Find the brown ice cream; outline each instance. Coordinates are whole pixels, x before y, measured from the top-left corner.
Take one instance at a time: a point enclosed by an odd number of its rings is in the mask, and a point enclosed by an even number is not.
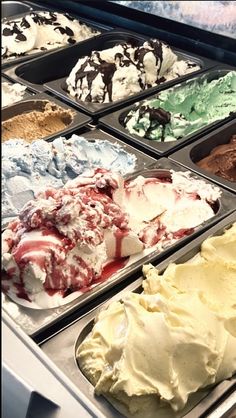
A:
[[[211,153],[206,157],[196,163],[198,167],[232,182],[236,182],[236,134],[231,137],[230,141],[226,144],[220,145],[212,149]]]
[[[22,113],[2,122],[2,140],[5,141],[9,139],[22,139],[26,140],[30,142],[36,139],[41,139],[63,130],[72,122],[74,114],[71,110],[66,110],[50,102],[46,102],[46,104],[42,110],[36,110],[26,113]]]

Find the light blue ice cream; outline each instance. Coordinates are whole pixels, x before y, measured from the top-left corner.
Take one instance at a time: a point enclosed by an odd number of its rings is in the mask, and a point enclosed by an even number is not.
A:
[[[106,140],[88,140],[83,137],[74,135],[69,139],[60,136],[50,143],[43,140],[37,140],[30,143],[23,140],[10,140],[2,143],[2,217],[12,217],[17,215],[22,206],[38,192],[45,187],[62,187],[68,180],[72,179],[90,169],[98,167],[104,168],[124,175],[135,170],[136,163],[136,159],[135,155],[127,153],[118,143],[112,143]]]

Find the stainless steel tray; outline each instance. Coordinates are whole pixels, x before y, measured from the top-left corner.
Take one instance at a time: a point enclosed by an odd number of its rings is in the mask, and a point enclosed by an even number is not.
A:
[[[141,284],[143,279],[140,278],[100,306],[99,308],[91,310],[88,314],[81,318],[76,320],[61,331],[42,343],[41,347],[43,351],[64,374],[72,381],[103,415],[104,418],[124,417],[103,397],[95,397],[92,385],[83,374],[76,361],[75,354],[78,347],[89,333],[93,326],[95,318],[101,308],[105,308],[113,301],[117,301],[121,299],[127,291],[132,291],[140,293],[142,290]],[[212,411],[232,393],[236,388],[236,375],[232,378],[224,381],[212,388],[201,392],[202,396],[201,401],[184,415],[185,418],[196,418],[208,416],[208,412]],[[161,263],[155,264],[159,272],[163,272],[170,263],[183,263],[190,259],[199,252],[201,244],[208,237],[214,235],[221,235],[224,230],[230,226],[236,221],[236,212],[235,212],[210,229],[195,240],[181,249]],[[215,415],[215,418],[220,418],[222,415]]]
[[[62,327],[72,314],[82,315],[86,312],[106,299],[108,290],[115,293],[118,286],[122,287],[135,280],[140,273],[142,265],[145,263],[161,261],[169,255],[179,249],[218,222],[229,214],[233,212],[236,206],[236,197],[226,190],[222,190],[222,194],[218,205],[215,209],[217,215],[198,226],[192,234],[179,240],[173,245],[169,246],[159,253],[155,250],[148,255],[142,257],[133,264],[124,268],[119,272],[113,275],[106,281],[97,285],[88,292],[84,293],[75,300],[61,307],[43,310],[36,310],[17,305],[4,295],[2,305],[4,309],[26,333],[38,341],[42,340],[47,335],[51,335],[54,331],[52,325],[59,330]],[[138,173],[146,177],[155,176],[165,177],[171,175],[169,170],[186,171],[183,167],[167,159],[163,158],[147,169]],[[137,176],[137,172],[133,174],[125,177],[131,179]],[[200,176],[194,175],[195,179]]]
[[[9,18],[15,15],[17,15],[23,13],[28,13],[32,11],[33,11],[33,7],[25,2],[19,1],[2,1],[1,4],[1,17],[4,18]]]
[[[64,129],[56,133],[47,136],[42,139],[47,140],[52,140],[56,137],[70,133],[77,128],[81,127],[91,122],[91,118],[84,114],[74,109],[69,105],[64,103],[56,98],[45,93],[38,93],[23,100],[15,103],[6,107],[2,111],[2,122],[15,116],[32,111],[36,110],[41,111],[46,101],[50,102],[66,110],[71,110],[74,114],[72,122]]]

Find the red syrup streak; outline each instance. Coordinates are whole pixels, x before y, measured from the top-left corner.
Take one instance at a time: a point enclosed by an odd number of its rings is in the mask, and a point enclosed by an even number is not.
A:
[[[92,285],[97,285],[104,282],[114,274],[118,272],[121,269],[125,267],[129,259],[129,257],[126,257],[122,258],[111,261],[103,267],[103,269],[101,275],[90,283],[90,285],[81,287],[82,288],[67,288],[69,289],[59,291],[55,290],[50,290],[50,294],[48,289],[46,292],[52,296],[56,293],[60,293],[61,294],[63,298],[70,295],[70,294],[75,292],[78,291],[82,293],[86,293],[92,289]]]
[[[105,281],[121,269],[125,267],[129,259],[129,257],[125,257],[123,258],[117,259],[110,262],[104,266],[102,271],[101,276],[93,283],[100,283]]]
[[[24,299],[29,302],[32,302],[25,290],[23,283],[17,284],[19,283],[13,283],[13,284],[17,291],[16,296],[19,298]]]
[[[181,228],[183,229],[179,229],[179,230],[174,232],[173,234],[173,238],[175,239],[179,239],[184,237],[185,236],[191,235],[194,231],[194,228]]]
[[[149,178],[145,178],[145,181],[142,187],[142,188],[141,192],[140,189],[137,193],[138,196],[144,195],[144,189],[147,184],[152,184],[156,185],[160,183],[172,183],[172,179],[169,177],[165,177],[161,178],[157,177],[151,177]],[[126,197],[129,198],[129,196],[133,193],[133,189],[137,188],[136,187],[136,183],[132,184],[132,180],[128,180],[130,181],[126,181],[124,186],[125,190]]]

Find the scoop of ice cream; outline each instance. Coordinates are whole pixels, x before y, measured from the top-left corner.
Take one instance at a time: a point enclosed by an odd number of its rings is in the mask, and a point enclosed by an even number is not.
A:
[[[135,170],[136,166],[136,159],[135,155],[127,153],[118,143],[112,143],[106,140],[100,140],[96,139],[89,141],[84,138],[77,135],[73,135],[68,139],[60,136],[51,142],[47,142],[43,140],[37,140],[30,143],[22,140],[11,140],[3,142],[2,147],[2,217],[17,215],[25,203],[34,196],[43,188],[48,187],[61,187],[70,179],[74,178],[88,170],[101,167],[124,175]],[[32,192],[33,196],[28,197],[28,191]],[[19,197],[19,192],[23,201],[22,205]]]
[[[13,117],[2,122],[2,140],[5,141],[11,139],[23,139],[30,141],[40,138],[44,138],[63,130],[72,123],[75,112],[70,110],[64,109],[50,102],[46,102],[41,111],[36,110],[25,113],[20,114]]]
[[[60,189],[47,189],[39,194],[37,199],[28,202],[21,211],[19,219],[9,225],[2,235],[3,245],[3,251],[2,266],[16,285],[21,286],[21,294],[27,295],[28,300],[32,300],[34,294],[43,289],[47,291],[52,290],[73,291],[89,286],[101,276],[103,267],[108,258],[122,258],[143,250],[143,244],[136,235],[129,229],[127,216],[112,199],[112,190],[118,187],[122,187],[123,182],[120,176],[99,169],[89,177],[80,177],[69,182],[66,188]]]
[[[233,135],[230,140],[228,144],[223,144],[213,148],[209,155],[197,162],[196,161],[197,166],[211,173],[224,178],[225,179],[232,182],[236,182],[236,135]]]
[[[236,369],[236,338],[227,326],[226,319],[235,318],[236,278],[236,270],[230,265],[226,265],[223,259],[218,257],[219,246],[215,246],[211,261],[200,255],[197,261],[177,265],[171,264],[162,275],[151,265],[144,266],[144,274],[146,278],[143,283],[144,290],[142,294],[127,292],[120,302],[112,302],[107,309],[100,310],[92,331],[78,348],[76,355],[81,369],[94,386],[96,394],[103,394],[126,416],[153,418],[157,416],[163,418],[179,417],[185,413],[183,409],[193,394],[199,390],[232,376]],[[226,242],[230,239],[236,248],[236,236],[232,237],[231,233],[236,228],[232,229],[220,238],[222,243],[227,234]]]
[[[23,17],[14,19],[5,20],[2,25],[2,58],[8,58],[12,59],[19,56],[26,55],[40,51],[45,51],[76,43],[76,42],[84,40],[99,34],[99,32],[80,22],[66,13],[64,14],[56,12],[44,11],[36,11],[30,13]]]
[[[110,48],[99,51],[94,51],[88,56],[80,58],[77,63],[71,71],[66,81],[66,87],[71,96],[83,101],[102,103],[116,101],[137,93],[145,89],[159,84],[164,81],[169,80],[199,69],[198,65],[189,61],[178,60],[177,56],[168,45],[156,39],[151,39],[145,42],[140,46],[133,46],[128,43],[122,43]]]
[[[130,228],[135,231],[148,248],[155,244],[160,251],[170,243],[174,243],[178,239],[191,233],[195,227],[215,215],[211,205],[219,198],[220,194],[219,188],[215,188],[201,180],[193,179],[189,172],[176,172],[172,171],[171,178],[152,178],[140,176],[131,181],[127,181],[122,190],[116,189],[112,198],[128,213],[130,219],[129,224]]]
[[[7,106],[16,102],[21,101],[25,93],[26,87],[18,83],[14,83],[2,82],[1,86],[2,88],[2,107]]]
[[[124,125],[130,133],[153,140],[164,142],[171,141],[175,141],[193,133],[209,124],[227,117],[231,114],[236,112],[236,71],[229,71],[226,75],[211,81],[197,79],[187,83],[183,86],[179,85],[159,93],[156,98],[139,103],[132,109],[128,113],[124,119]]]

